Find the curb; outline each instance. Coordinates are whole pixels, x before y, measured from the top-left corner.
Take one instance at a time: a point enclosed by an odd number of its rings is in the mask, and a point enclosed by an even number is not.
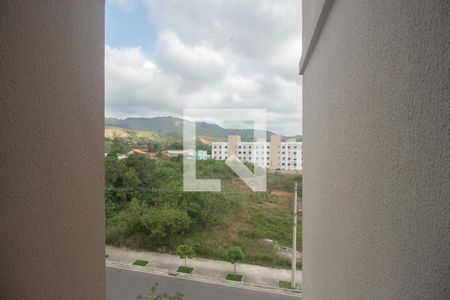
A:
[[[237,282],[229,281],[225,279],[214,279],[202,277],[194,274],[187,274],[169,270],[149,267],[150,266],[143,267],[135,266],[128,264],[107,260],[104,265],[107,267],[117,268],[126,270],[152,274],[170,277],[174,277],[182,279],[195,281],[237,288],[241,288],[264,292],[296,297],[302,296],[301,290],[286,289],[258,284],[254,284],[242,282]]]

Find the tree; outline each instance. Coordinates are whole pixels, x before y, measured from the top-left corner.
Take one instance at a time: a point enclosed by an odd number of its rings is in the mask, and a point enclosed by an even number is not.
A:
[[[181,142],[174,142],[169,145],[169,149],[174,150],[182,150],[183,148],[183,143]]]
[[[116,156],[119,154],[124,154],[128,152],[129,150],[129,148],[126,144],[125,146],[126,141],[122,138],[117,137],[115,136],[112,140],[111,142],[110,149],[108,156],[118,157]]]
[[[180,258],[185,260],[185,267],[187,267],[187,258],[191,258],[195,257],[196,254],[192,246],[186,244],[182,244],[177,247],[176,252],[177,254]]]
[[[122,191],[124,193],[123,198],[127,200],[128,201],[135,197],[137,197],[137,190],[140,185],[141,185],[141,181],[135,170],[133,168],[129,168],[124,174],[122,182],[122,186],[126,190]]]
[[[234,269],[234,273],[236,273],[236,263],[245,259],[245,255],[242,249],[238,246],[232,246],[228,248],[225,255],[225,259],[231,263],[233,264]]]
[[[147,236],[147,240],[154,246],[165,246],[170,247],[175,244],[177,238],[181,236],[187,232],[191,224],[191,220],[185,211],[174,208],[147,208],[141,218],[141,222],[144,228],[144,232]]]
[[[149,141],[147,144],[147,150],[150,152],[160,152],[162,149],[163,148],[161,143],[157,141]]]
[[[114,187],[118,187],[122,182],[124,173],[127,171],[127,167],[124,162],[125,161],[119,160],[118,161],[117,156],[112,156],[108,155],[105,159],[105,183],[107,186]]]
[[[131,168],[129,170],[125,172],[123,179],[123,187],[132,190],[138,188],[138,187],[141,183],[141,181],[138,176],[135,170]]]

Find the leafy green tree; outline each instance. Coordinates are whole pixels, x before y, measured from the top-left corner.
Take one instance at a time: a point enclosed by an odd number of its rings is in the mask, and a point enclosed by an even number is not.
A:
[[[187,267],[187,258],[191,258],[195,257],[196,254],[192,246],[190,245],[184,244],[177,246],[176,252],[177,254],[180,258],[185,260],[185,267]]]
[[[201,141],[197,139],[196,142],[196,149],[199,150],[203,150],[207,151],[207,153],[211,154],[211,145],[209,144],[205,144],[201,142]]]
[[[225,254],[225,259],[231,263],[233,264],[234,269],[234,273],[236,273],[236,263],[245,259],[245,255],[242,249],[238,246],[232,246],[228,248]]]
[[[117,193],[123,200],[129,201],[133,198],[137,197],[138,193],[137,189],[138,189],[141,184],[141,181],[138,176],[136,172],[133,168],[129,168],[124,174],[123,179],[122,186],[124,190]]]
[[[105,182],[107,186],[114,187],[121,185],[124,173],[126,172],[127,168],[127,167],[123,161],[117,159],[117,156],[112,156],[108,155],[105,159]]]
[[[159,180],[154,173],[156,161],[147,158],[141,155],[132,154],[128,158],[124,160],[128,168],[133,168],[136,172],[137,175],[141,181],[141,185],[144,187],[151,187]]]
[[[111,199],[107,198],[105,201],[105,213],[106,219],[110,219],[112,217],[116,214],[117,207],[116,205]]]
[[[172,150],[182,150],[183,148],[183,143],[181,142],[174,142],[170,144],[169,147]]]
[[[147,235],[147,240],[154,246],[172,246],[176,239],[187,232],[191,224],[191,221],[186,212],[173,208],[148,208],[141,219],[142,224]]]
[[[126,145],[126,141],[123,139],[118,137],[114,137],[111,142],[110,149],[108,156],[118,157],[116,156],[119,154],[124,154],[128,152],[129,151],[129,147]]]
[[[162,150],[163,150],[162,144],[156,141],[149,141],[147,144],[147,150],[150,152],[158,152]]]
[[[123,180],[123,187],[130,189],[135,189],[140,185],[141,181],[138,176],[135,170],[134,169],[130,169],[126,172],[125,172]]]

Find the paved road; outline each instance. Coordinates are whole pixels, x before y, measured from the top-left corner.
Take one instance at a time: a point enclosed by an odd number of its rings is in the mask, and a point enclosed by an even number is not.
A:
[[[150,274],[110,267],[106,267],[107,300],[135,300],[139,294],[145,295],[149,295],[151,287],[157,282],[159,285],[159,291],[163,293],[166,292],[172,295],[176,292],[181,292],[184,296],[184,300],[280,300],[297,300],[302,299],[298,296],[291,296],[251,290],[243,288],[220,285],[161,275]]]

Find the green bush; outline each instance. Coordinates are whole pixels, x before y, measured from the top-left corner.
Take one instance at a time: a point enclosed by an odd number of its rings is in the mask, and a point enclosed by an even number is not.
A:
[[[148,208],[143,214],[141,218],[144,233],[147,235],[147,241],[156,246],[169,246],[173,248],[177,239],[177,236],[185,234],[190,227],[191,221],[186,212],[171,208]]]

